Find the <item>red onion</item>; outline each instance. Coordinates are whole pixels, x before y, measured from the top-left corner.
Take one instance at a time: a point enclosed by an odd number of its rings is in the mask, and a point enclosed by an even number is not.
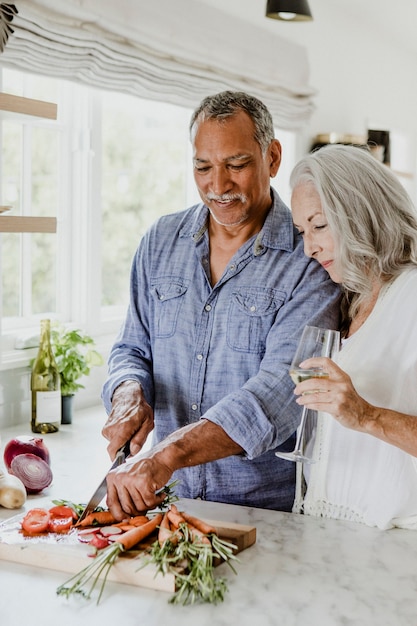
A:
[[[23,436],[18,436],[7,443],[4,450],[4,462],[7,469],[9,471],[13,460],[17,455],[24,454],[32,454],[36,455],[50,465],[50,457],[49,452],[42,438],[41,437]]]
[[[35,494],[40,492],[51,484],[53,477],[50,466],[41,458],[35,454],[27,453],[15,456],[11,462],[10,473],[18,477],[24,485],[28,494]]]

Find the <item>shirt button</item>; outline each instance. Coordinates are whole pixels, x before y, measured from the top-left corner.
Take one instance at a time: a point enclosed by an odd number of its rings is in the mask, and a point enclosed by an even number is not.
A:
[[[235,264],[231,264],[229,267],[229,271],[234,271],[236,269],[236,265]]]
[[[197,404],[192,404],[191,407],[193,411],[196,411],[198,407]]]
[[[250,308],[251,313],[252,312],[255,312],[256,310],[256,306],[252,305]]]
[[[164,295],[162,293],[159,297],[160,300],[163,300],[164,299]]]
[[[197,357],[197,359],[201,361],[203,359],[203,355],[202,354],[198,354]]]
[[[212,309],[211,305],[207,304],[205,307],[205,309],[207,312],[211,311],[211,307]]]

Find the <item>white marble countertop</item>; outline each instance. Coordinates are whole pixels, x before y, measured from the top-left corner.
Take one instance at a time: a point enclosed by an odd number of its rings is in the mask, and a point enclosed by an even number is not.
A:
[[[417,626],[417,533],[398,529],[383,531],[356,524],[251,508],[198,501],[183,501],[185,510],[213,519],[253,525],[257,528],[257,543],[240,554],[236,576],[223,564],[218,573],[227,578],[229,590],[223,603],[216,605],[173,606],[168,603],[170,593],[108,582],[100,605],[80,598],[68,600],[55,594],[56,588],[68,578],[68,574],[4,561],[0,561],[0,626],[32,624],[36,626],[107,626],[119,623],[125,626],[159,626],[167,624],[186,626],[230,626],[234,624],[255,626],[354,626]],[[75,415],[72,425],[62,426],[59,433],[43,436],[50,451],[55,482],[40,496],[30,496],[24,509],[49,505],[52,498],[82,502],[87,500],[109,465],[105,441],[99,434],[106,415],[100,407],[81,411]],[[29,425],[1,431],[2,447],[11,438],[20,434],[30,434]],[[0,521],[17,513],[0,508]]]

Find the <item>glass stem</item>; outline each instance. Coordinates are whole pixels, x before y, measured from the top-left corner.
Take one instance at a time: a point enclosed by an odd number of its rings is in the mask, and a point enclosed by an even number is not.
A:
[[[307,407],[303,407],[302,415],[299,428],[298,427],[297,433],[295,449],[295,452],[302,453],[301,446],[301,444],[304,432],[308,409]]]

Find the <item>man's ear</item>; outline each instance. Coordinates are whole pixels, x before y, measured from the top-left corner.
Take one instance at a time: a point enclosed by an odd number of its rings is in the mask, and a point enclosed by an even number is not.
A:
[[[268,149],[269,153],[270,165],[270,176],[271,178],[275,177],[278,172],[281,162],[281,158],[282,150],[280,142],[275,138],[271,143]]]

